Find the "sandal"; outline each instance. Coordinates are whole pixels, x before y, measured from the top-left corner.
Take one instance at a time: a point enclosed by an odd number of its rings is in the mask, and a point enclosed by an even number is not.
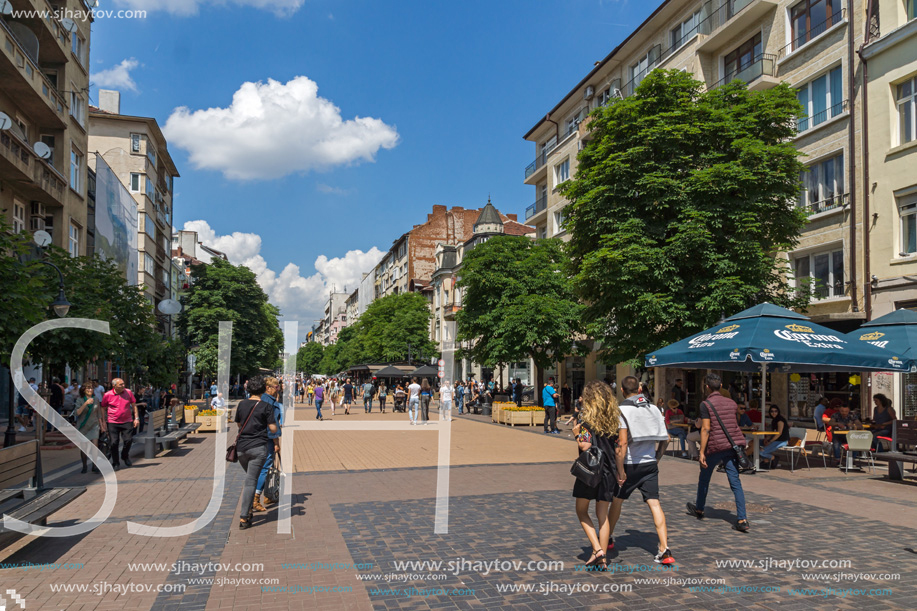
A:
[[[247,529],[251,527],[251,519],[247,520],[240,518],[240,520],[239,529],[242,530]]]
[[[605,551],[601,549],[593,549],[591,559],[586,563],[586,567],[607,567],[607,560],[605,556]],[[598,569],[601,570],[605,570],[602,568]],[[587,568],[587,570],[592,570],[589,568]]]

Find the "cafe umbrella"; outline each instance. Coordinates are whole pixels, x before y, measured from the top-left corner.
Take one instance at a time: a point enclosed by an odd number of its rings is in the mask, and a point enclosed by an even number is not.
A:
[[[860,329],[847,334],[846,338],[853,343],[867,343],[901,356],[907,361],[906,365],[912,372],[917,364],[917,312],[904,309],[900,309],[861,325]]]
[[[401,378],[407,376],[406,372],[402,370],[390,365],[374,373],[374,377],[379,378]]]
[[[673,367],[753,372],[762,371],[762,400],[766,395],[766,373],[816,372],[845,370],[905,372],[909,366],[907,359],[891,350],[884,350],[867,342],[853,341],[850,337],[812,322],[806,316],[769,303],[764,303],[745,310],[702,332],[653,352],[645,357],[646,367]],[[765,410],[761,410],[761,423],[763,427]]]

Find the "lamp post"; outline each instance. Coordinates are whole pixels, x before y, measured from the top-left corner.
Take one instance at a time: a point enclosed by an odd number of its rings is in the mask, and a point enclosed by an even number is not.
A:
[[[10,369],[10,380],[8,408],[8,425],[4,435],[4,447],[10,447],[16,444],[15,413],[14,402],[15,404],[15,390],[12,381],[12,369]],[[57,266],[47,261],[39,260],[39,262],[52,267],[58,272],[59,278],[59,293],[56,299],[50,305],[56,316],[61,318],[66,317],[71,306],[65,295],[65,287],[62,272]],[[36,423],[36,436],[40,435],[43,428],[40,423]]]

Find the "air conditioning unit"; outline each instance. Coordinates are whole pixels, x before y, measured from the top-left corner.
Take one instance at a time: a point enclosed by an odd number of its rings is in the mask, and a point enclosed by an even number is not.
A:
[[[586,88],[586,89],[584,93],[584,100],[591,100],[595,94],[595,90],[593,86],[589,84]]]
[[[45,204],[41,202],[35,201],[31,201],[31,216],[35,217],[36,216],[44,218],[47,214]]]
[[[30,231],[34,232],[37,231],[45,231],[46,225],[44,217],[40,216],[30,216]]]

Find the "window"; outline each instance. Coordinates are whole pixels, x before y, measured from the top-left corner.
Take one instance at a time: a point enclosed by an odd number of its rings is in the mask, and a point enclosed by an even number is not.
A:
[[[130,136],[131,140],[131,153],[141,153],[141,134],[132,133]]]
[[[899,119],[899,140],[898,144],[903,144],[917,139],[917,76],[897,86],[897,104]],[[917,0],[911,0],[912,4],[917,3]]]
[[[155,168],[156,162],[156,153],[155,149],[148,140],[147,143],[147,156],[150,161]]]
[[[695,11],[690,17],[674,28],[671,32],[671,48],[677,48],[681,46],[697,33],[700,20],[700,11]]]
[[[15,199],[13,201],[13,231],[16,233],[25,231],[26,225],[26,207],[24,203]]]
[[[578,126],[581,122],[588,114],[588,107],[584,107],[580,109],[567,119],[566,124],[566,130],[565,134],[570,134],[571,132],[576,130]]]
[[[826,211],[839,207],[844,204],[844,160],[843,153],[811,165],[808,172],[801,173],[801,181],[803,185],[803,192],[799,202],[800,206],[807,208],[810,214]]]
[[[835,24],[840,22],[843,14],[842,7],[842,0],[804,0],[791,9],[792,41],[792,50],[796,49],[822,33]]]
[[[545,226],[540,226],[538,230],[538,237],[542,239],[546,238],[547,236],[547,227]]]
[[[917,0],[907,0],[906,12],[907,16],[907,20],[917,19]]]
[[[76,86],[72,83],[70,84],[73,89],[70,93],[70,114],[82,127],[85,123],[85,110],[84,101],[76,90]]]
[[[917,253],[917,194],[912,194],[898,199],[898,206],[901,225],[901,243],[900,252],[907,254]]]
[[[145,192],[152,200],[154,197],[155,189],[151,180],[149,176],[145,175]]]
[[[71,221],[69,229],[69,253],[71,257],[79,257],[79,227]]]
[[[630,75],[633,88],[636,88],[650,70],[651,71],[658,61],[661,54],[661,50],[660,45],[656,45],[648,51],[646,55],[641,58],[638,62],[630,67]]]
[[[73,148],[71,150],[70,175],[70,186],[73,190],[82,193],[82,173],[84,156],[77,149]]]
[[[148,253],[144,253],[143,260],[142,259],[143,266],[142,271],[150,275],[155,277],[155,262],[152,256]]]
[[[724,72],[725,76],[724,80],[728,82],[733,80],[740,72],[759,60],[762,53],[762,40],[760,32],[726,55],[724,62]]]
[[[570,178],[570,166],[569,157],[562,162],[554,166],[555,187]]]
[[[565,219],[565,209],[563,209],[554,212],[555,234],[561,233],[565,230],[563,226]]]
[[[795,258],[795,280],[798,287],[809,283],[814,299],[820,299],[835,297],[840,297],[844,295],[844,270],[843,253],[841,249],[805,255]]]
[[[142,174],[130,172],[129,190],[133,193],[139,193],[141,190],[141,178]]]
[[[86,65],[85,56],[85,42],[78,33],[74,32],[71,36],[72,53],[76,56],[80,64],[84,66]]]
[[[797,92],[797,98],[806,110],[807,116],[799,119],[797,123],[797,131],[802,132],[842,113],[845,104],[842,92],[842,67],[838,66],[822,76],[802,86]]]

